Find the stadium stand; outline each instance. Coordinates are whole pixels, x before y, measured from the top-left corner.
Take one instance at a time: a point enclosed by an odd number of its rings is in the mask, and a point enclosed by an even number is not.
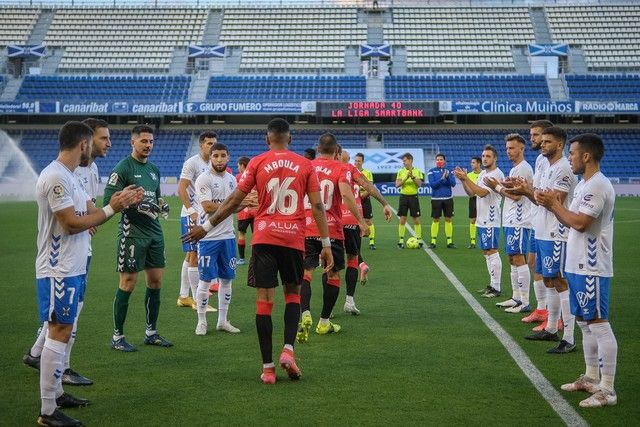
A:
[[[241,47],[243,52],[239,71],[249,72],[302,73],[320,70],[327,72],[343,72],[345,67],[345,46],[356,45],[367,41],[367,28],[365,24],[358,23],[357,8],[315,7],[248,8],[225,8],[220,38],[220,42],[230,47]]]
[[[295,101],[328,100],[366,100],[366,82],[364,76],[213,76],[210,80],[207,96],[207,100],[222,101],[236,101],[240,100],[259,101]]]
[[[37,100],[46,101],[54,101],[63,100],[67,102],[80,101],[84,102],[99,101],[136,101],[173,102],[186,100],[191,80],[190,76],[74,76],[41,76],[29,75],[25,78],[16,98],[17,101]]]
[[[609,100],[613,98],[619,100],[637,101],[640,97],[640,75],[607,75],[603,74],[583,75],[575,75],[567,74],[565,77],[570,93],[571,98],[582,100]]]
[[[57,70],[61,72],[130,72],[134,73],[167,72],[175,49],[186,47],[201,40],[209,10],[202,8],[153,8],[131,7],[95,8],[94,7],[58,8],[45,39],[46,46],[64,48],[64,53]]]
[[[538,75],[405,75],[401,76],[386,76],[385,81],[385,98],[395,100],[460,100],[493,99],[511,100],[532,98],[537,99],[549,99],[548,87],[544,76]]]
[[[563,42],[574,46],[579,45],[584,51],[587,64],[590,70],[616,70],[640,67],[640,5],[586,5],[556,6],[546,7],[546,13],[550,29],[555,42]]]
[[[26,44],[40,14],[40,9],[28,7],[0,7],[0,46],[6,46],[12,44]]]
[[[527,138],[529,128],[524,129],[472,130],[451,129],[447,130],[426,130],[418,132],[388,131],[384,133],[384,147],[389,148],[420,147],[433,153],[442,152],[447,156],[447,161],[449,168],[457,165],[468,168],[471,156],[480,156],[483,145],[490,144],[498,150],[498,165],[506,174],[511,168],[511,164],[507,158],[504,146],[504,136],[509,133],[515,132],[519,133]],[[605,142],[607,151],[601,166],[604,173],[610,177],[640,177],[640,146],[637,142],[640,138],[640,129],[567,129],[569,138],[581,133],[592,132],[600,134]],[[538,154],[528,148],[525,152],[527,162],[533,165]]]
[[[450,71],[514,71],[515,67],[511,51],[511,45],[525,45],[536,42],[528,8],[524,7],[430,7],[428,8],[393,8],[393,23],[384,24],[385,40],[395,46],[405,46],[407,53],[407,68],[409,72]]]

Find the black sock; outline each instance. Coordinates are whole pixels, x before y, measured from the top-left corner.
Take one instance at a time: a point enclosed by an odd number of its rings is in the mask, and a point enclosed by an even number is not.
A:
[[[244,242],[243,244],[238,243],[238,248],[239,258],[244,259],[245,257],[245,246]]]
[[[300,320],[300,313],[301,305],[297,303],[288,303],[285,305],[284,320],[284,343],[288,344],[293,346],[295,341],[298,328],[298,324]]]
[[[360,253],[358,255],[358,264],[362,264],[360,263],[364,262],[364,260]]]
[[[347,295],[353,297],[355,293],[358,275],[358,269],[353,267],[347,267],[345,275],[346,289]]]
[[[300,308],[301,312],[310,311],[310,304],[312,292],[309,280],[303,279],[301,286],[300,293],[301,300],[300,304]]]
[[[329,319],[332,311],[338,298],[340,288],[336,286],[327,285],[324,292],[323,297],[323,306],[321,314],[321,318],[325,319]]]
[[[271,315],[262,315],[256,314],[256,327],[260,345],[260,349],[262,356],[263,363],[273,363],[272,350],[272,332],[273,328]]]

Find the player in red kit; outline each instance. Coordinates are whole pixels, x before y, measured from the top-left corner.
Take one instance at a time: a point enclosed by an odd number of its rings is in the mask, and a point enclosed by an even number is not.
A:
[[[255,228],[252,240],[252,254],[249,264],[248,285],[256,288],[256,326],[263,363],[261,379],[266,384],[274,384],[276,380],[272,351],[272,311],[279,274],[285,294],[285,332],[284,347],[278,361],[291,379],[300,379],[301,373],[296,364],[293,351],[300,314],[300,285],[303,275],[304,234],[305,226],[304,199],[307,195],[319,232],[322,249],[319,256],[325,272],[330,271],[333,266],[329,233],[317,175],[310,161],[287,150],[291,141],[289,125],[285,120],[277,118],[268,123],[266,141],[270,150],[252,159],[233,192],[203,226],[197,226],[181,238],[185,241],[196,241],[202,238],[206,232],[237,210],[241,202],[255,186],[258,193],[258,205],[254,222]]]
[[[243,265],[246,263],[245,259],[246,231],[250,226],[253,233],[253,222],[256,209],[247,207],[237,213],[237,217],[238,239],[237,238],[238,254],[237,265]],[[250,160],[247,156],[243,156],[238,159],[237,163],[239,172],[236,176],[236,180],[239,182],[241,177],[245,170]],[[255,190],[251,191],[255,193]]]
[[[355,218],[359,224],[365,224],[357,205],[350,186],[350,173],[345,165],[335,159],[338,150],[338,146],[335,136],[329,133],[325,133],[319,138],[318,147],[319,156],[311,162],[318,177],[321,197],[325,207],[334,263],[333,269],[322,276],[323,290],[323,306],[319,322],[316,328],[316,333],[323,335],[340,331],[340,326],[328,320],[339,295],[340,281],[339,272],[345,267],[344,256],[344,240],[342,216],[342,201],[344,197],[347,209]],[[318,256],[321,250],[319,229],[312,216],[311,206],[305,206],[306,218],[304,273],[301,290],[301,304],[302,316],[298,330],[297,339],[300,343],[308,341],[309,330],[313,322],[310,310],[312,272],[318,265]]]

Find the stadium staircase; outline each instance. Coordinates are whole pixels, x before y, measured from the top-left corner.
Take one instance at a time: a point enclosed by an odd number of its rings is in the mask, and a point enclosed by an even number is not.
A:
[[[366,86],[366,99],[369,101],[377,101],[384,100],[384,91],[385,93],[384,84],[384,79],[379,77],[380,78],[368,78]]]
[[[13,101],[16,97],[21,86],[23,81],[23,78],[8,77],[6,85],[0,97],[0,101]]]
[[[585,58],[583,49],[578,47],[571,47],[568,60],[569,62],[569,69],[571,73],[580,74],[586,74],[588,71],[588,67]]]
[[[356,76],[361,74],[361,62],[359,52],[359,46],[347,46],[345,50],[345,74],[348,75],[356,75]]]
[[[43,42],[51,24],[53,20],[55,13],[52,9],[43,9],[40,14],[26,44],[33,45],[38,45]]]
[[[185,74],[188,59],[188,55],[187,48],[181,47],[176,47],[174,50],[169,67],[168,72],[169,75],[181,75]]]
[[[227,55],[224,62],[224,75],[236,75],[240,73],[240,69],[242,58],[243,53],[242,48],[237,47],[233,48],[226,47]]]
[[[65,53],[65,49],[60,47],[55,48],[50,48],[49,53],[42,62],[41,67],[41,75],[54,75]]]
[[[533,7],[529,9],[529,13],[534,32],[536,43],[543,44],[549,44],[553,42],[550,29],[547,22],[547,18],[543,7]]]
[[[547,84],[549,89],[550,99],[553,100],[564,100],[569,99],[569,95],[567,86],[565,81],[561,78],[554,79],[550,78],[547,78]]]
[[[206,25],[203,33],[202,40],[202,45],[215,45],[219,43],[222,24],[223,16],[222,10],[216,9],[210,9],[209,12]]]
[[[202,102],[206,101],[209,82],[211,73],[206,72],[202,71],[193,75],[191,86],[190,85],[188,100],[192,102]]]
[[[519,46],[511,48],[516,73],[521,74],[529,74],[531,70],[528,58],[525,53],[526,47]]]

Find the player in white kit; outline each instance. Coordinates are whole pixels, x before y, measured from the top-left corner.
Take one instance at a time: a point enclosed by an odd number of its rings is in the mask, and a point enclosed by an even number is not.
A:
[[[40,360],[40,376],[41,410],[37,421],[39,425],[62,425],[67,426],[82,425],[79,421],[65,415],[57,407],[65,408],[85,406],[90,402],[64,393],[61,380],[65,354],[77,315],[79,294],[85,280],[87,259],[89,247],[89,229],[103,223],[117,211],[142,200],[143,192],[133,187],[128,187],[116,194],[109,205],[101,209],[97,209],[72,172],[79,166],[87,166],[91,155],[93,130],[81,122],[67,122],[61,129],[59,135],[60,152],[57,159],[42,171],[36,185],[38,208],[38,251],[36,261],[36,281],[40,321],[46,322],[46,336]]]
[[[491,298],[501,296],[501,277],[502,263],[498,252],[501,221],[501,210],[502,196],[490,187],[486,182],[500,182],[504,180],[504,174],[497,166],[497,152],[493,146],[487,144],[482,151],[482,163],[484,167],[478,177],[477,183],[473,183],[469,178],[466,170],[459,167],[454,168],[455,175],[462,183],[466,193],[471,197],[477,195],[477,216],[476,220],[478,246],[483,252],[490,278],[490,284],[482,290],[482,297]]]
[[[196,335],[206,335],[207,331],[206,309],[209,298],[209,285],[213,279],[219,278],[218,305],[218,315],[217,330],[232,333],[237,333],[241,331],[230,323],[227,316],[232,294],[232,281],[235,277],[236,261],[236,244],[233,217],[229,216],[219,224],[211,229],[198,243],[198,256],[199,282],[196,295],[198,321],[195,331]],[[195,188],[201,213],[200,218],[200,223],[204,223],[236,188],[237,184],[235,176],[226,171],[229,158],[229,153],[226,145],[215,142],[210,153],[210,167],[196,179]],[[241,205],[243,209],[250,203],[251,199],[245,199]]]
[[[610,181],[600,170],[600,162],[604,154],[604,145],[601,138],[594,134],[581,134],[570,140],[569,159],[573,173],[581,175],[584,179],[577,184],[571,205],[568,210],[553,193],[537,193],[536,200],[556,215],[559,221],[570,229],[567,244],[566,273],[570,288],[571,309],[583,333],[583,347],[586,370],[575,382],[562,385],[561,389],[567,391],[588,391],[592,396],[580,402],[580,407],[599,407],[617,404],[617,396],[614,390],[614,382],[617,360],[617,342],[608,320],[608,305],[610,281],[613,276],[613,234],[615,191]]]
[[[547,291],[548,320],[545,328],[525,338],[530,340],[559,341],[557,323],[561,313],[564,327],[563,338],[557,346],[546,350],[550,353],[568,353],[575,350],[574,330],[575,318],[571,313],[569,299],[568,286],[564,273],[568,228],[559,222],[553,213],[544,208],[539,208],[534,219],[537,249],[536,262],[536,272],[542,274]],[[572,172],[568,161],[563,154],[566,138],[566,131],[556,126],[543,129],[541,151],[548,161],[548,167],[541,173],[536,172],[533,189],[525,180],[518,180],[519,184],[513,189],[518,195],[523,193],[535,202],[535,192],[544,191],[554,191],[566,207],[570,205],[577,179]]]
[[[207,131],[200,134],[199,139],[200,153],[189,158],[184,162],[178,185],[178,194],[183,204],[181,212],[181,234],[187,233],[190,227],[197,224],[201,209],[194,189],[194,185],[198,176],[210,168],[210,155],[212,146],[218,141],[216,132]],[[182,247],[185,257],[181,269],[180,292],[177,302],[177,307],[189,307],[196,308],[195,299],[199,280],[198,265],[197,245],[183,242]],[[189,290],[191,290],[192,297],[189,297]],[[210,306],[207,311],[214,311]]]
[[[99,175],[95,159],[99,157],[106,157],[111,144],[110,135],[107,122],[100,119],[89,118],[82,121],[93,130],[92,148],[88,166],[79,166],[74,170],[74,174],[91,200],[95,205],[99,182]],[[62,378],[62,383],[66,385],[90,385],[94,382],[70,368],[70,354],[76,339],[78,318],[83,306],[86,287],[86,276],[83,284],[78,290],[78,309],[71,336],[67,344],[64,367]],[[46,325],[42,325],[38,333],[38,337],[32,347],[23,357],[23,362],[36,369],[40,369],[40,358],[43,348],[47,330]],[[87,276],[90,263],[92,251],[90,244],[87,260]],[[89,232],[90,236],[96,232],[93,227]]]
[[[518,195],[513,195],[505,191],[500,182],[490,178],[485,180],[487,185],[504,197],[504,203],[502,211],[502,223],[505,235],[505,250],[509,260],[512,292],[512,297],[504,302],[497,303],[496,306],[505,308],[505,312],[516,313],[522,313],[531,311],[529,303],[530,283],[530,271],[526,261],[526,257],[531,227],[530,209],[531,201],[526,197]],[[507,155],[513,164],[508,180],[519,178],[525,179],[529,183],[533,183],[533,171],[530,165],[524,159],[524,153],[526,142],[520,134],[510,134],[505,137]]]

